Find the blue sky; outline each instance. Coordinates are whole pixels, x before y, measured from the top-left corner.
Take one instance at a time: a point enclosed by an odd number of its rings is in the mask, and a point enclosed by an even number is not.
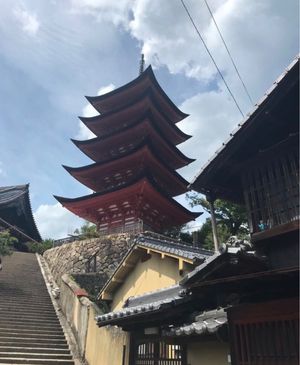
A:
[[[71,142],[70,138],[84,139],[91,136],[80,124],[77,115],[92,115],[93,109],[88,107],[84,95],[95,95],[107,87],[118,87],[136,77],[138,73],[140,53],[144,51],[147,65],[151,63],[160,84],[171,98],[182,110],[191,116],[178,126],[195,137],[179,147],[189,156],[198,160],[180,172],[190,181],[241,119],[186,15],[179,0],[60,0],[6,0],[1,3],[0,24],[0,58],[1,132],[0,177],[1,185],[23,184],[29,182],[32,206],[39,229],[44,237],[60,237],[72,232],[81,223],[76,217],[60,207],[54,199],[53,194],[71,197],[76,197],[87,193],[87,189],[70,176],[60,165],[81,166],[90,162]],[[209,0],[210,4],[220,27],[253,99],[257,101],[295,56],[298,51],[298,2],[294,0]],[[209,47],[245,113],[251,111],[251,106],[242,89],[202,0],[185,0]]]

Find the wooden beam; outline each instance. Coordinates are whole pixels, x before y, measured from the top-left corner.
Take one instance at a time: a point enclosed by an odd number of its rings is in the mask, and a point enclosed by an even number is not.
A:
[[[104,291],[100,296],[100,299],[109,301],[113,300],[113,299],[112,295]]]
[[[183,270],[184,263],[183,259],[179,259],[178,262],[178,267],[180,272],[184,271]]]
[[[112,282],[117,283],[123,283],[124,281],[124,280],[113,277],[112,280]]]

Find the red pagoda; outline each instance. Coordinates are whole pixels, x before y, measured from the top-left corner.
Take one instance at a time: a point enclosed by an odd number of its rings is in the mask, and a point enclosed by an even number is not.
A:
[[[127,84],[106,94],[95,97],[87,97],[88,101],[101,114],[90,118],[79,118],[97,137],[84,141],[71,140],[77,147],[95,162],[91,164],[80,168],[64,167],[71,175],[95,193],[72,199],[60,197],[55,198],[70,211],[83,218],[96,224],[100,233],[108,233],[149,230],[161,232],[172,227],[182,225],[194,219],[201,214],[188,211],[172,198],[186,192],[188,182],[175,171],[193,161],[182,154],[176,146],[190,138],[175,125],[188,115],[181,112],[167,96],[158,83],[150,65],[139,77]]]

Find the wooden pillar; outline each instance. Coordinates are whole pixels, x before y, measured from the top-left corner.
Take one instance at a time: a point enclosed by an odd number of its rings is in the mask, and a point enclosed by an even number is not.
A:
[[[216,221],[214,203],[215,199],[214,198],[211,194],[207,194],[206,197],[207,201],[209,202],[211,215],[211,220],[213,236],[214,248],[215,252],[219,252],[219,244],[220,246],[217,230],[217,225]]]

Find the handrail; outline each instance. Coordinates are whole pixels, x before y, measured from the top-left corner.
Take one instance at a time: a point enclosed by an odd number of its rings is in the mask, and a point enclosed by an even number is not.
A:
[[[90,273],[93,272],[93,273],[97,272],[97,256],[100,250],[99,248],[98,250],[89,257],[85,265],[85,271],[86,273]]]

